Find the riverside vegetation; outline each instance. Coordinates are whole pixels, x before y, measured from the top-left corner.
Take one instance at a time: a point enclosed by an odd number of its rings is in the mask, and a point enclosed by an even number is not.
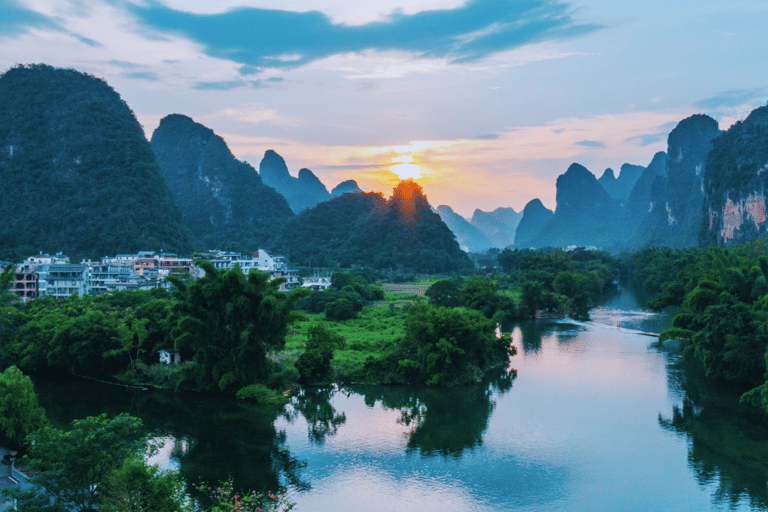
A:
[[[207,276],[193,282],[174,278],[174,291],[128,292],[55,300],[44,298],[22,305],[4,291],[0,321],[0,360],[5,371],[0,378],[0,405],[4,419],[2,436],[16,448],[28,450],[39,488],[58,489],[54,480],[69,470],[63,461],[77,456],[43,452],[39,446],[67,435],[86,440],[117,428],[108,438],[123,448],[100,447],[117,458],[93,463],[108,470],[79,483],[80,492],[97,481],[109,486],[121,500],[139,499],[120,492],[133,477],[149,485],[143,496],[149,501],[154,484],[177,501],[166,510],[181,510],[185,506],[173,474],[146,465],[138,454],[147,452],[146,440],[132,438],[136,419],[118,418],[89,418],[63,432],[46,425],[44,413],[37,405],[31,383],[16,366],[28,373],[67,374],[116,379],[127,384],[227,394],[281,407],[290,395],[334,382],[347,386],[363,384],[413,384],[433,387],[515,379],[508,362],[515,352],[507,335],[496,336],[496,324],[530,317],[542,310],[584,319],[599,297],[624,272],[657,297],[650,305],[659,308],[671,305],[679,307],[673,328],[662,334],[661,341],[673,337],[683,341],[685,358],[702,365],[710,379],[743,387],[745,403],[768,407],[766,373],[768,335],[768,261],[764,244],[757,242],[733,249],[647,250],[619,259],[598,251],[506,250],[497,254],[498,269],[440,278],[432,276],[418,284],[400,285],[382,284],[382,272],[362,267],[335,273],[331,288],[321,292],[297,291],[287,294],[278,291],[279,283],[256,271],[246,276],[237,268],[221,272],[201,260]],[[157,349],[176,346],[186,362],[172,367],[152,361]],[[57,492],[54,501],[87,511],[95,502]],[[7,398],[11,392],[28,397],[19,411]],[[42,506],[40,493],[23,497],[30,507]],[[10,266],[2,275],[2,290],[7,290],[13,275]],[[106,493],[98,498],[103,509],[110,507]],[[230,494],[229,501],[245,498]]]

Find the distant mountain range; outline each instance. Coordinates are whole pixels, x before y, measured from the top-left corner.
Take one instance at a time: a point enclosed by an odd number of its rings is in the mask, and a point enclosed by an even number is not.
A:
[[[599,178],[575,162],[557,180],[557,207],[553,213],[535,198],[520,213],[508,207],[489,211],[477,210],[466,220],[447,205],[431,208],[418,185],[403,183],[388,200],[378,194],[364,193],[353,179],[341,183],[330,192],[309,168],[292,177],[282,156],[267,149],[257,171],[234,157],[222,138],[206,127],[179,113],[164,117],[148,143],[130,108],[104,81],[89,75],[39,64],[11,68],[0,79],[0,258],[17,260],[40,251],[64,251],[76,259],[145,249],[184,253],[197,249],[223,248],[248,252],[259,247],[284,251],[296,261],[308,265],[365,264],[383,268],[410,268],[430,272],[460,268],[469,262],[458,249],[480,253],[491,248],[593,246],[613,251],[659,246],[726,245],[768,236],[765,193],[768,183],[768,106],[761,107],[723,133],[714,119],[698,114],[683,120],[669,133],[666,152],[656,153],[646,167],[624,163],[618,176],[609,168]]]

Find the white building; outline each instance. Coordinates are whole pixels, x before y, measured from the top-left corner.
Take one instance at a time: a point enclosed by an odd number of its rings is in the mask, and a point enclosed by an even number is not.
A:
[[[280,286],[280,291],[289,291],[299,287],[299,280],[298,271],[292,269],[288,269],[283,256],[273,256],[263,249],[259,249],[250,256],[235,252],[209,251],[209,260],[217,270],[225,270],[232,269],[237,264],[246,276],[252,270],[256,270],[268,273],[274,278],[285,278],[287,281]],[[199,277],[205,275],[201,268]]]

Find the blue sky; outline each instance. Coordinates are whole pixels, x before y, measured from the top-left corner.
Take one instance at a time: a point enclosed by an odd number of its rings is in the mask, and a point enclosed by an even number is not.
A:
[[[768,100],[768,1],[648,1],[644,2],[527,0],[380,0],[374,3],[297,0],[185,0],[60,0],[56,2],[0,0],[0,69],[35,61],[81,70],[104,78],[130,104],[149,137],[163,116],[182,112],[221,134],[237,157],[257,166],[265,150],[273,149],[285,157],[294,176],[302,166],[312,169],[329,188],[346,179],[355,178],[365,190],[389,191],[400,177],[418,177],[433,205],[448,204],[465,216],[503,206],[519,209],[536,196],[549,208],[555,208],[555,179],[573,162],[579,162],[599,177],[608,166],[617,171],[624,162],[647,166],[656,151],[665,150],[667,133],[682,119],[697,113],[710,114],[725,128]]]

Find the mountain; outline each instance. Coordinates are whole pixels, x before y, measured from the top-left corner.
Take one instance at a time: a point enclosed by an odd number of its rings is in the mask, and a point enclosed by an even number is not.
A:
[[[633,165],[626,163],[622,165],[619,176],[615,178],[613,169],[608,168],[598,181],[605,190],[612,198],[622,202],[627,201],[636,183],[645,169],[641,166]]]
[[[275,245],[278,228],[294,215],[285,198],[273,189],[265,185],[254,168],[247,163],[236,160],[224,140],[208,128],[183,115],[173,114],[162,119],[152,136],[151,145],[161,169],[185,223],[206,248],[211,249],[226,247],[230,249],[249,253],[261,247],[271,249]]]
[[[128,106],[104,80],[70,69],[60,69],[41,64],[13,67],[0,77],[0,258],[18,260],[42,250],[52,253],[62,251],[74,260],[142,250],[162,250],[184,254],[193,251],[193,237],[184,224],[141,126]]]
[[[347,180],[340,183],[331,191],[331,197],[333,198],[338,197],[346,193],[362,193],[363,191],[359,187],[355,180]]]
[[[554,212],[546,208],[539,199],[535,199],[526,204],[523,210],[521,220],[517,227],[515,238],[515,247],[522,248],[528,248],[532,247],[536,237],[550,220],[554,217]]]
[[[330,199],[331,195],[311,170],[304,168],[300,170],[297,178],[292,177],[283,158],[272,150],[267,150],[259,166],[259,174],[264,184],[273,188],[286,198],[292,210],[297,214],[305,209],[313,207],[319,203]]]
[[[532,240],[534,246],[539,247],[596,246],[603,249],[609,249],[624,238],[621,228],[622,211],[618,201],[610,197],[591,172],[581,165],[573,163],[564,174],[558,177],[556,185],[557,189],[556,197],[557,205],[554,216]]]
[[[351,246],[350,239],[357,225],[365,220],[375,209],[383,206],[387,202],[380,193],[345,194],[304,210],[286,223],[282,230],[282,244],[281,249],[294,265],[321,267],[347,267],[358,261],[355,248]]]
[[[667,165],[666,181],[658,176],[652,188],[658,189],[652,195],[653,206],[651,211],[638,229],[637,237],[633,244],[640,247],[657,246],[665,246],[675,248],[689,247],[698,245],[704,222],[704,208],[705,190],[704,183],[705,167],[709,153],[713,146],[713,141],[720,133],[717,122],[709,116],[698,114],[681,121],[668,136]]]
[[[514,244],[516,230],[522,217],[522,213],[517,213],[511,208],[498,208],[491,212],[487,212],[477,209],[473,214],[471,224],[487,237],[493,246],[502,249]]]
[[[442,220],[456,236],[457,241],[462,249],[468,252],[483,252],[494,246],[482,232],[463,217],[455,213],[450,206],[441,205],[437,207],[436,211]]]
[[[394,190],[392,196],[386,200],[378,193],[345,194],[306,210],[287,223],[284,229],[283,246],[286,254],[295,265],[339,266],[364,265],[380,269],[410,268],[420,272],[445,272],[472,267],[471,259],[460,248],[452,232],[431,208],[420,186],[411,180],[401,182]]]
[[[667,165],[667,154],[664,152],[658,152],[654,156],[651,162],[643,171],[632,190],[625,207],[624,216],[624,227],[627,233],[633,234],[653,209],[654,203],[658,202],[658,196],[653,193],[653,184],[658,179],[660,180],[658,185],[661,189],[666,179]]]
[[[768,105],[753,111],[744,121],[740,121],[714,140],[713,147],[707,157],[704,174],[704,187],[706,194],[704,201],[705,222],[702,232],[702,242],[708,245],[726,245],[759,238],[768,238],[768,224],[766,220],[766,190],[768,186]]]

